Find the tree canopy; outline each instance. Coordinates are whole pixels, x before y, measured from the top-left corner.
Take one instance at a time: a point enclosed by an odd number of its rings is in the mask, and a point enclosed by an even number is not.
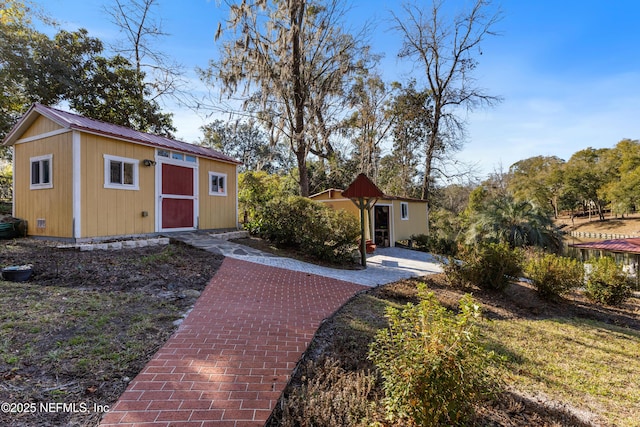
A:
[[[36,30],[32,21],[35,13],[21,1],[7,0],[3,2],[2,18],[0,22],[0,81],[4,87],[0,99],[0,137],[4,136],[33,102],[55,105],[65,101],[78,112],[96,119],[108,121],[143,131],[169,135],[174,131],[170,115],[161,112],[158,104],[144,93],[142,97],[136,95],[139,81],[145,78],[127,60],[119,56],[110,57],[104,56],[104,44],[97,38],[91,37],[86,29],[74,31],[59,30],[52,38]]]
[[[217,41],[221,53],[200,76],[240,106],[229,118],[214,117],[203,128],[200,142],[242,160],[247,170],[289,174],[297,178],[299,194],[306,195],[333,187],[344,187],[362,171],[390,195],[426,198],[432,210],[439,209],[438,222],[459,214],[458,227],[468,226],[477,213],[492,208],[494,200],[509,198],[514,204],[529,203],[537,212],[557,217],[562,211],[603,216],[608,209],[618,216],[636,211],[640,200],[640,142],[625,138],[611,148],[584,148],[565,160],[551,155],[538,155],[515,162],[507,172],[495,173],[478,187],[476,181],[442,185],[451,172],[446,164],[465,141],[465,113],[471,109],[492,105],[501,100],[483,91],[473,76],[484,41],[494,34],[502,14],[489,0],[474,0],[457,14],[450,14],[456,6],[447,0],[436,0],[428,5],[408,2],[391,13],[392,26],[403,43],[398,56],[414,63],[413,74],[398,82],[385,82],[377,66],[380,58],[367,45],[364,31],[353,33],[343,21],[349,6],[341,0],[221,0],[229,12],[228,19],[220,23]],[[161,0],[116,0],[110,14],[125,41],[111,48],[83,29],[72,31],[60,29],[26,0],[0,0],[0,138],[4,135],[34,101],[50,105],[66,105],[81,114],[147,132],[170,136],[175,132],[171,115],[163,112],[157,99],[177,89],[180,67],[157,47],[158,38],[167,36],[154,13]],[[44,21],[56,30],[52,37],[37,30],[34,21]]]
[[[269,129],[275,128],[288,144],[296,157],[301,195],[309,196],[309,182],[307,162],[310,151],[321,157],[332,157],[334,149],[329,138],[332,131],[326,111],[334,96],[342,96],[346,77],[354,73],[361,64],[362,50],[358,39],[344,31],[340,22],[344,6],[340,0],[297,0],[287,1],[257,0],[234,3],[225,2],[230,12],[228,20],[219,26],[218,37],[225,37],[220,49],[220,59],[212,62],[203,77],[212,84],[218,83],[224,92],[230,96],[242,92],[245,96],[244,106]]]
[[[241,169],[252,171],[262,171],[272,173],[285,171],[289,169],[288,159],[283,155],[286,151],[274,146],[278,141],[271,141],[265,131],[253,121],[225,121],[217,119],[202,128],[204,136],[200,143],[201,145],[213,148],[233,157],[243,162]]]

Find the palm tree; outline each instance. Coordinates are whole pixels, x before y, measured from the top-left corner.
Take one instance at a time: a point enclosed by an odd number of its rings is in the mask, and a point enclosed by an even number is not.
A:
[[[471,224],[466,233],[466,243],[471,244],[482,241],[501,242],[506,242],[513,248],[517,247],[536,246],[543,248],[556,250],[560,248],[561,239],[558,231],[549,215],[529,201],[516,201],[510,196],[503,196],[489,203],[485,209],[477,213],[472,219]]]

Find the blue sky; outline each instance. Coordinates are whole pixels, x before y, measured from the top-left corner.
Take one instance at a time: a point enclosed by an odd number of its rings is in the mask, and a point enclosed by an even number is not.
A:
[[[640,32],[636,30],[640,17],[640,2],[633,0],[497,0],[504,18],[494,27],[502,35],[485,40],[475,76],[479,85],[489,93],[503,98],[503,102],[494,108],[473,112],[468,116],[467,139],[457,158],[463,162],[473,164],[480,177],[497,170],[505,170],[516,161],[538,155],[554,155],[567,160],[574,152],[587,147],[611,147],[624,138],[640,139]],[[162,50],[185,65],[195,91],[199,86],[193,67],[203,66],[218,53],[213,37],[218,21],[227,15],[214,0],[160,0],[157,14],[161,17],[164,30],[171,35],[162,41]],[[412,66],[396,58],[400,37],[390,30],[389,10],[399,11],[401,2],[386,0],[353,0],[346,24],[356,28],[368,19],[378,25],[370,38],[373,51],[386,55],[380,67],[387,80],[402,80],[410,77]],[[35,0],[53,17],[61,21],[63,28],[72,30],[83,27],[107,43],[117,40],[120,36],[104,11],[107,0]],[[208,120],[191,112],[167,106],[174,114],[178,138],[192,143],[200,137],[199,127]],[[453,0],[452,7],[463,7],[470,0]],[[412,74],[420,80],[419,67]]]

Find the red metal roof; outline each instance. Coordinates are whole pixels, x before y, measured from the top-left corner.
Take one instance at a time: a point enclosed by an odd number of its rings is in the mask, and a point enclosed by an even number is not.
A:
[[[619,239],[573,244],[568,246],[580,249],[603,250],[612,252],[640,254],[640,238],[631,238],[627,239]]]
[[[30,117],[36,112],[52,120],[63,127],[102,135],[160,148],[188,153],[198,156],[236,164],[242,164],[238,160],[212,149],[156,135],[133,130],[129,128],[93,119],[65,111],[38,104],[34,104],[5,139],[5,144],[15,143],[15,138],[20,136],[15,133],[25,121],[34,121]]]
[[[384,193],[363,173],[360,173],[356,178],[349,186],[346,190],[342,192],[342,196],[348,198],[380,198],[384,197]]]

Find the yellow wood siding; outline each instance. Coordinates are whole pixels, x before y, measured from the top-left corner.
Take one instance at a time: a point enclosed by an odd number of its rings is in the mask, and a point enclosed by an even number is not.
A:
[[[154,148],[112,139],[96,135],[83,133],[81,139],[81,174],[83,178],[81,188],[81,237],[98,237],[152,233],[155,231],[155,167],[144,167],[141,162],[145,159],[153,159],[155,152]],[[138,160],[139,190],[132,190],[104,188],[105,180],[104,154]],[[148,216],[143,216],[142,211],[148,212]]]
[[[341,209],[358,216],[359,219],[359,210],[355,204],[351,200],[347,199],[340,199],[330,200],[324,199],[326,200],[320,199],[321,200],[313,199],[316,201],[320,202],[320,200],[324,204],[335,209]]]
[[[237,227],[236,204],[236,190],[237,186],[236,165],[216,161],[209,159],[200,158],[198,171],[199,177],[199,229],[228,229]],[[213,172],[227,175],[227,192],[226,196],[215,196],[209,194],[209,172]]]
[[[28,222],[28,235],[68,238],[73,238],[72,184],[72,159],[71,140],[72,136],[70,132],[26,143],[19,143],[14,146],[14,183],[15,187],[14,200],[15,213],[16,217],[24,219]],[[31,157],[51,155],[52,188],[30,189]],[[45,227],[36,227],[38,219],[44,220]],[[42,126],[46,125],[45,121],[40,122],[36,121],[35,125]],[[30,127],[24,135],[33,134]]]
[[[56,123],[49,119],[43,116],[38,116],[34,122],[20,137],[20,139],[28,138],[34,136],[39,135],[58,130],[62,129],[62,127]]]
[[[396,241],[409,239],[412,235],[427,234],[427,213],[426,202],[405,201],[408,205],[408,220],[401,220],[401,204],[403,201],[397,200],[393,200],[393,208],[394,216],[393,220],[395,233],[393,237]]]
[[[91,131],[91,126],[72,130],[53,121],[36,106],[23,119],[8,140],[14,147],[14,211],[17,216],[27,221],[29,234],[44,237],[55,237],[71,239],[85,239],[154,233],[160,226],[158,191],[161,185],[161,160],[156,165],[156,148],[103,135],[98,127]],[[204,229],[237,228],[237,184],[236,165],[199,157],[197,165],[197,194],[188,196],[197,200],[198,227]],[[105,189],[106,155],[109,160],[124,159],[125,164],[133,162],[137,181],[133,186],[108,184]],[[226,175],[226,194],[221,196],[209,194],[210,172]],[[51,171],[50,181],[31,184],[32,161],[38,160],[42,171]],[[70,128],[74,122],[61,112],[58,118]],[[149,159],[148,166],[144,166],[144,159]],[[47,161],[51,169],[44,169]],[[189,166],[195,167],[196,163],[189,162]],[[171,163],[181,163],[177,159]]]

